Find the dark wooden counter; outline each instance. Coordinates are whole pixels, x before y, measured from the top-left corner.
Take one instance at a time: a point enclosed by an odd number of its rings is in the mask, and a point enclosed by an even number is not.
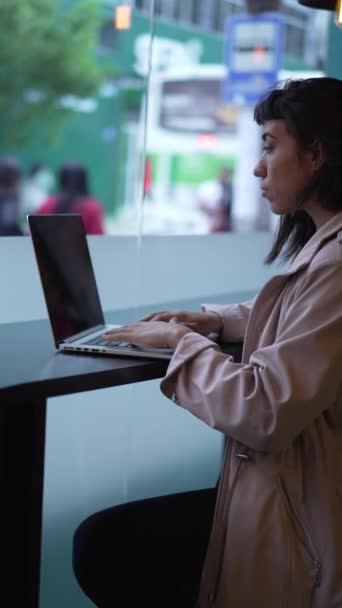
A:
[[[2,598],[7,594],[9,606],[28,608],[39,608],[39,586],[45,441],[46,401],[50,397],[162,378],[169,362],[162,360],[150,360],[104,356],[56,353],[48,321],[29,322],[0,325],[0,383],[1,509],[2,543],[1,588]],[[241,350],[241,344],[225,346],[238,360]],[[128,319],[117,318],[114,313],[107,316],[109,322],[125,323]]]

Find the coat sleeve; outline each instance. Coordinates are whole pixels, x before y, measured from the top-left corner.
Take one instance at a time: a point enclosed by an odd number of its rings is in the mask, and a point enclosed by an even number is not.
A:
[[[256,450],[270,452],[278,452],[288,447],[292,441],[326,409],[333,406],[341,396],[342,336],[342,284],[340,263],[314,269],[302,282],[295,300],[289,308],[278,331],[278,337],[273,344],[255,351],[247,364],[235,363],[232,357],[225,355],[209,340],[194,333],[187,334],[182,338],[170,363],[167,375],[160,385],[164,394],[212,427]]]
[[[223,329],[221,333],[221,337],[224,342],[239,342],[243,341],[248,321],[254,300],[250,300],[239,304],[220,305],[210,304],[202,304],[201,308],[204,311],[213,311],[219,314],[223,322]]]

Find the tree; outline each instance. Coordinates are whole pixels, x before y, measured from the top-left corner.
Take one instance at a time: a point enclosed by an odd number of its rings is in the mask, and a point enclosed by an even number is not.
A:
[[[25,142],[37,125],[45,125],[45,132],[52,137],[62,120],[69,112],[59,101],[66,95],[85,97],[92,95],[96,92],[102,77],[102,71],[95,57],[95,51],[100,20],[97,0],[82,0],[63,11],[59,0],[0,0],[0,140],[17,145]]]

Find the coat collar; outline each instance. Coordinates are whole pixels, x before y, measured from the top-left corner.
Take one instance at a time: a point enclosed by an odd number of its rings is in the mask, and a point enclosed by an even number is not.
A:
[[[282,272],[279,274],[286,275],[290,275],[295,273],[305,267],[309,265],[313,258],[325,242],[335,237],[342,242],[342,212],[339,212],[321,227],[311,238],[306,244],[290,265]]]

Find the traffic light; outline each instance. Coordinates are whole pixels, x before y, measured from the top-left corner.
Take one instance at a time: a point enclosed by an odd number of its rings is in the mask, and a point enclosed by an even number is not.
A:
[[[335,14],[335,22],[338,27],[342,28],[342,0],[338,0],[336,5]]]
[[[298,0],[299,4],[315,9],[334,11],[336,6],[337,2],[336,0]]]
[[[298,0],[301,5],[316,9],[335,11],[335,22],[338,27],[342,29],[342,0]]]
[[[126,4],[120,4],[115,7],[115,16],[114,25],[115,29],[120,30],[127,30],[131,28],[131,16],[132,10],[130,5]]]
[[[256,14],[264,12],[271,12],[276,11],[281,9],[282,0],[245,0],[248,13]],[[315,9],[327,10],[331,11],[335,11],[336,4],[340,1],[338,0],[298,0],[299,4]]]

